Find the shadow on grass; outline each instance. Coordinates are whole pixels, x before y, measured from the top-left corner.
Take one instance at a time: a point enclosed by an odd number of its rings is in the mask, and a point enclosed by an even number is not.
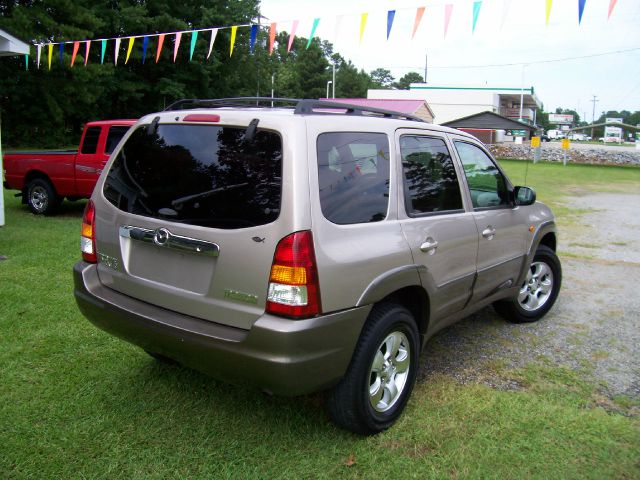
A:
[[[251,444],[254,437],[282,436],[286,431],[284,442],[296,442],[325,437],[361,438],[336,428],[331,422],[325,409],[325,392],[299,397],[282,397],[269,395],[250,386],[241,384],[235,385],[216,380],[202,373],[180,365],[160,362],[136,350],[135,354],[125,359],[115,359],[110,361],[117,369],[107,384],[97,386],[95,391],[103,412],[116,412],[118,417],[123,415],[135,424],[135,431],[142,432],[153,429],[175,439],[184,435],[183,441],[199,432],[207,436],[222,432],[227,442],[244,442],[247,438]]]

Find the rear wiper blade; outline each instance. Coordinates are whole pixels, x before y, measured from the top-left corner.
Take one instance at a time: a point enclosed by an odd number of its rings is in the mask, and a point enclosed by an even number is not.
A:
[[[250,184],[247,182],[243,183],[235,184],[210,190],[187,196],[181,197],[170,202],[173,207],[176,207],[190,201],[209,196],[219,193],[240,188],[248,186]]]
[[[249,142],[253,142],[257,129],[258,124],[260,119],[254,118],[249,124],[246,130],[245,131],[244,137],[244,141]]]
[[[146,126],[146,131],[147,135],[153,136],[157,133],[160,117],[156,116],[151,123]]]

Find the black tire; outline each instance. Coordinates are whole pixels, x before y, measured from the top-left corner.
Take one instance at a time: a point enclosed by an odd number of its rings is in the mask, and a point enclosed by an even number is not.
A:
[[[62,201],[62,197],[58,196],[52,184],[47,179],[41,178],[35,178],[28,183],[26,188],[27,198],[27,202],[32,212],[37,215],[50,215],[56,212]]]
[[[415,320],[410,312],[403,307],[395,304],[381,304],[374,307],[364,327],[347,371],[340,383],[329,393],[328,408],[331,418],[338,426],[359,434],[368,435],[374,434],[391,427],[404,410],[415,382],[419,358],[420,339]],[[378,401],[372,391],[381,393]],[[388,348],[389,344],[398,344],[398,348]],[[390,393],[394,388],[398,393],[394,396]],[[383,364],[377,362],[382,355]],[[409,363],[405,367],[405,360]]]
[[[499,314],[512,323],[527,323],[534,322],[542,318],[553,306],[557,298],[561,286],[562,274],[560,261],[552,249],[541,245],[536,252],[528,273],[518,295],[512,299],[504,300],[494,303],[494,307]]]

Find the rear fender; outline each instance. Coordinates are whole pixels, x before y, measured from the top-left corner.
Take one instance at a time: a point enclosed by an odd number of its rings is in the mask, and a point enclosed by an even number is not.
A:
[[[356,307],[377,303],[397,291],[407,287],[418,286],[422,288],[420,278],[419,269],[423,268],[416,265],[405,265],[388,271],[377,277],[367,286],[357,302]]]

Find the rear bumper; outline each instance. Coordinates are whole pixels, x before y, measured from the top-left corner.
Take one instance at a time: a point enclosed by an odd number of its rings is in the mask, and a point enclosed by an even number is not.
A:
[[[289,320],[265,314],[257,320],[250,330],[243,330],[180,314],[134,299],[105,287],[100,283],[95,265],[79,261],[74,268],[74,294],[78,305],[83,314],[98,327],[146,350],[168,356],[185,365],[230,383],[248,383],[280,395],[300,395],[330,387],[339,381],[346,371],[363,325],[371,307],[365,306],[306,320]]]

